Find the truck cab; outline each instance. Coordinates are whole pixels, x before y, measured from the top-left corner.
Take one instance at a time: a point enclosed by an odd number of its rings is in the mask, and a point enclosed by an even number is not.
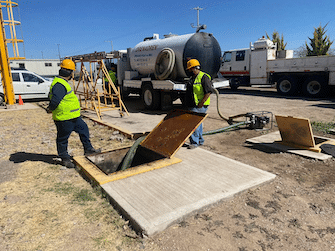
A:
[[[250,81],[250,54],[251,50],[248,48],[243,48],[245,49],[240,49],[225,51],[223,55],[223,58],[219,72],[220,71],[221,75],[225,78],[229,80],[229,84],[232,89],[237,89],[238,86],[243,85],[249,85]]]

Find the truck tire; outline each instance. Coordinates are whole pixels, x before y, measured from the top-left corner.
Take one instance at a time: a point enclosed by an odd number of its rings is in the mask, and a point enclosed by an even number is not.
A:
[[[323,78],[319,77],[310,77],[304,82],[303,87],[303,93],[305,96],[312,97],[320,97],[325,96],[328,90],[328,87],[325,80]]]
[[[277,91],[278,93],[283,95],[288,96],[295,94],[296,94],[297,90],[297,86],[296,81],[292,78],[287,76],[283,76],[285,77],[280,78],[277,83]]]
[[[160,93],[156,90],[154,90],[151,84],[147,83],[142,86],[141,97],[145,108],[151,110],[155,110],[159,108],[160,106]]]
[[[5,99],[4,94],[0,93],[0,106],[6,105],[5,104]]]
[[[239,80],[235,78],[231,78],[230,80],[229,78],[229,85],[231,90],[236,91],[238,89],[239,85]]]

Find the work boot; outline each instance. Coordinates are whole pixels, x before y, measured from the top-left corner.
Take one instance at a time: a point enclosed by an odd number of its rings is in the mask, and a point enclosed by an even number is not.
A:
[[[61,162],[62,165],[68,168],[75,168],[75,164],[70,161],[72,160],[68,159],[63,159]]]
[[[85,156],[89,156],[95,154],[101,153],[101,149],[95,149],[93,148],[89,150],[85,150],[84,154]]]
[[[198,145],[192,144],[191,144],[187,146],[187,149],[194,149],[198,147]]]

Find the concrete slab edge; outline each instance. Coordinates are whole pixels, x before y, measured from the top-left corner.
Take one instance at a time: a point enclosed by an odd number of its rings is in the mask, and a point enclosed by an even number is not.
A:
[[[141,165],[136,167],[130,168],[124,171],[119,171],[108,175],[103,172],[84,156],[77,156],[72,158],[76,163],[84,172],[88,178],[96,182],[101,185],[114,181],[122,179],[136,175],[165,167],[174,164],[180,163],[182,160],[178,158],[174,157],[155,161],[148,164]]]
[[[312,158],[320,160],[326,160],[332,158],[332,156],[327,154],[306,150],[294,148],[280,144],[275,142],[278,135],[280,138],[280,136],[279,132],[276,132],[265,135],[245,140],[248,143],[257,145],[261,145],[268,148],[276,150],[290,153],[298,155],[309,158]]]

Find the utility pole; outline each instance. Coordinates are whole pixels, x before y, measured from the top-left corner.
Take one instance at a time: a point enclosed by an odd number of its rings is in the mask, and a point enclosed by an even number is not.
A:
[[[111,41],[104,41],[106,42],[110,42],[111,44],[111,51],[113,51],[113,42]]]
[[[106,42],[110,42],[111,44],[111,52],[113,52],[113,42],[111,41],[104,41]],[[111,63],[114,63],[114,59],[110,60],[113,62]]]
[[[59,60],[61,60],[60,51],[60,47],[59,49],[60,45],[61,44],[57,44],[58,48]]]

